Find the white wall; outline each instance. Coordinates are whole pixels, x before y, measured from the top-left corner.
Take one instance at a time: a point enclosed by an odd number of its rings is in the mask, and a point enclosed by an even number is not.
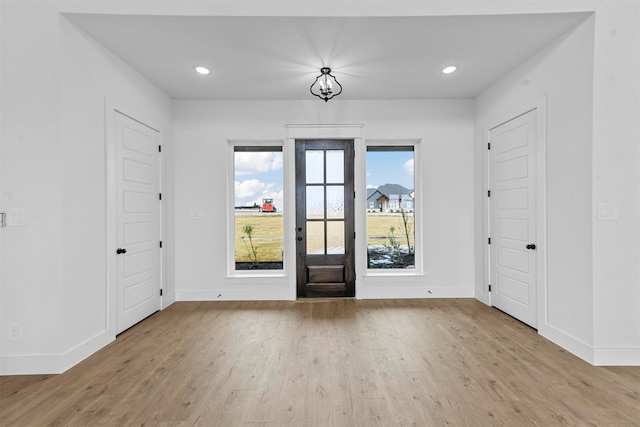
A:
[[[538,291],[547,294],[544,303],[546,318],[538,319],[538,327],[541,334],[566,340],[574,346],[573,351],[582,353],[593,344],[592,329],[593,319],[592,284],[591,189],[593,17],[576,30],[542,51],[478,96],[476,100],[476,193],[478,212],[477,219],[487,218],[482,196],[487,193],[480,187],[485,181],[486,131],[489,124],[528,102],[545,95],[547,118],[546,140],[547,248],[547,278],[538,277]],[[482,233],[486,220],[476,222],[477,259],[487,247]],[[479,289],[485,283],[478,275],[475,283]],[[486,300],[486,293],[478,289],[478,296]]]
[[[611,2],[599,8],[596,17],[594,82],[593,171],[592,181],[593,193],[593,211],[600,205],[616,205],[618,212],[618,221],[592,221],[594,272],[593,276],[594,320],[594,364],[629,364],[640,365],[640,73],[640,2]]]
[[[59,87],[57,79],[57,23],[52,17],[52,9],[44,7],[41,13],[22,15],[17,4],[3,4],[1,29],[2,33],[2,72],[1,79],[2,127],[1,131],[2,153],[1,177],[2,183],[1,207],[5,213],[15,209],[24,209],[26,226],[22,227],[9,227],[2,229],[1,311],[0,318],[2,329],[0,337],[2,356],[0,369],[5,373],[9,355],[39,355],[60,354],[62,349],[59,331],[62,319],[61,311],[62,253],[58,245],[62,238],[61,189],[61,174],[59,132],[57,105],[59,98]],[[8,340],[10,323],[18,324],[22,330],[22,340]],[[39,64],[50,64],[41,70]]]
[[[225,243],[204,238],[222,226],[209,220],[196,224],[187,219],[189,208],[213,209],[210,194],[226,178],[214,145],[229,138],[285,138],[284,123],[362,122],[365,126],[365,138],[419,137],[426,148],[432,142],[439,159],[423,149],[425,196],[453,218],[426,208],[425,249],[425,276],[407,280],[406,296],[433,288],[444,293],[469,293],[475,279],[482,299],[483,204],[481,127],[487,122],[544,93],[548,98],[549,238],[549,327],[546,335],[588,360],[598,363],[640,363],[640,170],[639,6],[635,1],[522,1],[376,2],[363,11],[360,2],[344,0],[329,12],[336,15],[430,15],[596,11],[595,30],[589,24],[507,76],[478,98],[475,145],[470,101],[419,101],[415,103],[316,103],[243,103],[175,102],[176,134],[185,146],[176,150],[175,191],[173,183],[171,102],[163,93],[84,36],[58,15],[59,11],[233,15],[312,15],[326,11],[324,2],[233,1],[133,2],[37,2],[24,0],[0,2],[0,100],[2,115],[0,173],[0,210],[25,209],[26,226],[0,229],[0,373],[62,371],[113,337],[104,329],[106,309],[105,260],[104,96],[109,96],[162,125],[165,139],[166,249],[168,286],[174,284],[171,257],[176,246],[177,290],[184,298],[217,296],[216,291],[237,288],[237,283],[224,278]],[[596,204],[616,204],[619,221],[594,221]],[[8,340],[10,323],[22,325],[22,340]],[[456,157],[474,173],[447,168]],[[178,198],[179,208],[173,219],[172,192]],[[433,178],[443,175],[452,180],[435,186]],[[444,229],[429,229],[432,220],[442,220]],[[456,114],[448,123],[438,109]],[[376,278],[367,279],[374,297]],[[457,276],[449,276],[445,270],[453,266]],[[244,295],[256,294],[249,284]],[[178,195],[185,188],[204,186]],[[578,59],[580,67],[567,60]]]
[[[175,100],[174,105],[176,188],[176,278],[178,299],[224,299],[289,298],[292,277],[249,279],[226,278],[227,248],[225,224],[228,207],[223,204],[226,199],[228,148],[227,140],[286,140],[286,124],[363,124],[363,139],[421,138],[420,157],[424,203],[423,253],[424,274],[403,278],[359,277],[356,292],[358,297],[473,296],[473,251],[471,245],[473,221],[472,170],[473,104],[471,100],[398,101],[341,101],[336,99],[326,103],[317,101],[274,101],[270,102],[242,101],[232,102]],[[205,209],[205,220],[188,219],[191,209]],[[361,261],[366,254],[355,254]],[[364,187],[356,190],[365,195]]]
[[[482,256],[486,244],[482,231],[486,222],[482,183],[486,173],[483,162],[486,144],[483,133],[487,124],[524,104],[546,95],[547,239],[547,276],[538,289],[545,294],[544,319],[538,319],[541,334],[594,364],[640,364],[640,278],[638,268],[640,253],[639,165],[640,115],[639,85],[640,67],[640,4],[628,2],[602,2],[592,17],[563,39],[559,40],[501,79],[476,98],[476,141],[475,146],[476,208],[476,296],[487,302]],[[597,221],[596,216],[597,205],[617,205],[619,218],[615,221]]]
[[[61,16],[58,7],[51,3],[2,2],[2,129],[1,210],[24,209],[26,221],[25,227],[8,227],[2,230],[0,373],[61,372],[115,338],[115,332],[109,329],[110,312],[105,266],[106,248],[105,96],[112,99],[160,125],[165,141],[165,152],[171,156],[171,101],[165,94],[95,43]],[[9,340],[8,327],[12,323],[21,325],[23,334],[21,340]],[[167,192],[172,193],[172,164],[167,162]],[[167,206],[168,223],[172,223],[172,206]],[[167,283],[173,284],[170,268]]]

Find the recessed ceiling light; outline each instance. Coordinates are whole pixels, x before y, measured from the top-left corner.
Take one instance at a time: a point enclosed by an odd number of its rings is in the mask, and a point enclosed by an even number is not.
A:
[[[195,71],[200,74],[202,75],[206,75],[210,74],[210,70],[207,68],[203,66],[194,66]]]
[[[442,73],[445,74],[450,74],[457,70],[457,66],[453,65],[451,65],[442,69]]]

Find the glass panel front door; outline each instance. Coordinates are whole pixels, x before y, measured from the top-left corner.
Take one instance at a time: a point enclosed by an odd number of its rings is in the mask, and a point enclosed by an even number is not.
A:
[[[355,296],[353,202],[353,140],[297,140],[296,145],[297,275],[299,297],[328,296]]]

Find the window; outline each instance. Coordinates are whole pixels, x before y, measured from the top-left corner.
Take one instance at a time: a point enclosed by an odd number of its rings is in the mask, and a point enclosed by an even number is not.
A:
[[[234,181],[234,214],[235,270],[283,270],[283,219],[282,215],[283,199],[283,155],[281,146],[252,145],[246,146],[237,145],[233,147]]]
[[[379,209],[367,210],[367,261],[369,269],[400,269],[415,268],[415,238],[414,227],[415,221],[414,214],[415,198],[414,187],[414,145],[368,145],[366,159],[367,169],[367,207],[375,206]]]

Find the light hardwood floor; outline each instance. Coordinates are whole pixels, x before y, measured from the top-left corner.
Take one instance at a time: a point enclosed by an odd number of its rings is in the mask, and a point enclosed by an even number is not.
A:
[[[369,301],[338,299],[289,302],[178,302],[121,334],[114,342],[62,375],[0,377],[0,426],[68,425],[73,426],[190,426],[194,425],[213,426],[498,426],[555,425],[640,426],[640,367],[593,367],[536,334],[534,330],[496,310],[470,299]]]

